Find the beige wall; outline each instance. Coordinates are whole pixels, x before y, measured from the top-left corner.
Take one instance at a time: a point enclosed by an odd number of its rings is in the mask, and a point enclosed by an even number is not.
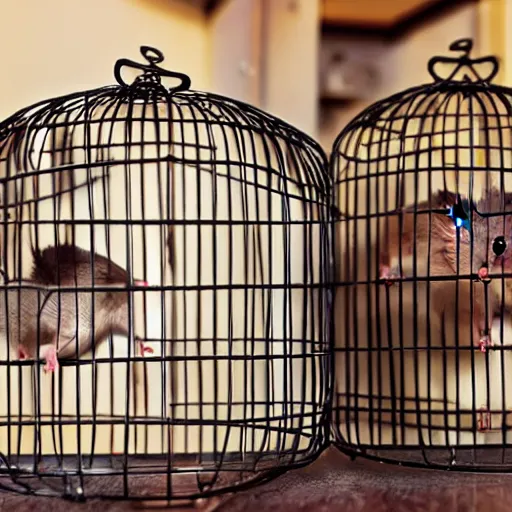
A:
[[[230,0],[225,2],[211,20],[209,33],[210,41],[209,54],[212,80],[210,90],[250,103],[290,123],[314,137],[317,133],[318,88],[319,0]]]
[[[507,25],[507,12],[511,2],[508,0],[478,0],[478,23],[477,27],[478,33],[478,49],[482,55],[492,54],[498,57],[501,63],[499,72],[494,81],[496,83],[506,83],[507,67],[507,57],[510,50],[507,51],[507,32],[509,32]]]
[[[208,50],[209,70],[211,79],[210,84],[210,91],[261,107],[261,81],[262,19],[261,15],[262,7],[262,0],[230,0],[223,3],[220,8],[216,9],[208,23],[208,33],[209,41]]]
[[[187,0],[29,0],[22,3],[4,0],[10,7],[3,7],[0,19],[0,47],[5,49],[2,56],[2,76],[9,78],[0,81],[0,120],[20,109],[38,101],[69,93],[114,83],[113,68],[116,59],[123,57],[140,60],[139,47],[143,45],[157,46],[165,55],[164,67],[190,74],[193,89],[216,91],[255,104],[316,136],[317,107],[318,0],[264,0],[234,0],[227,2],[209,22],[197,7],[190,6]],[[257,26],[263,22],[254,20],[260,9],[264,9],[265,41],[261,40]],[[252,71],[246,75],[239,67],[243,61],[249,63]],[[265,59],[260,70],[260,58]]]
[[[512,30],[507,29],[505,32],[506,69],[505,82],[508,86],[512,86]],[[505,16],[504,23],[505,27],[512,27],[512,2],[506,2],[505,12]]]
[[[269,49],[265,65],[265,80],[266,84],[263,94],[263,104],[265,109],[314,137],[318,136],[317,129],[317,101],[319,25],[318,21],[319,5],[318,0],[266,0],[264,4],[266,9],[265,44]]]
[[[186,2],[175,0],[29,0],[21,2],[3,0],[0,21],[0,46],[2,50],[2,80],[0,84],[0,119],[33,102],[76,91],[114,83],[113,66],[117,58],[126,57],[139,60],[139,46],[144,45],[157,46],[165,55],[164,67],[183,71],[191,76],[194,89],[206,89],[209,83],[206,62],[207,36],[204,17],[198,10],[187,6]]]
[[[392,70],[384,87],[383,93],[387,95],[395,93],[405,88],[432,81],[427,69],[427,62],[434,55],[450,55],[449,47],[451,43],[457,39],[477,36],[477,10],[475,4],[469,4],[459,8],[446,16],[413,32],[408,36],[392,45],[389,63]]]

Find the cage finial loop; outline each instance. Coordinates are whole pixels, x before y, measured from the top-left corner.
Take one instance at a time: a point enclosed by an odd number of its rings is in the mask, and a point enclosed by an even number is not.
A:
[[[148,85],[149,84],[160,86],[162,77],[167,77],[181,80],[178,85],[168,90],[171,92],[175,92],[187,90],[191,87],[191,80],[186,74],[170,71],[157,65],[165,60],[163,53],[158,49],[148,46],[141,46],[140,51],[149,64],[140,63],[124,58],[117,60],[114,70],[115,77],[118,83],[123,86],[131,87],[123,80],[121,70],[125,66],[143,71],[143,74],[138,76],[130,86]]]
[[[470,56],[473,46],[473,41],[469,38],[455,40],[449,47],[451,51],[463,53],[458,57],[446,57],[438,56],[431,58],[428,64],[428,68],[429,72],[436,82],[447,81],[457,81],[456,76],[461,72],[463,81],[475,83],[489,83],[497,74],[499,70],[499,65],[496,57],[490,56],[473,59]],[[435,68],[439,64],[452,64],[452,71],[448,73],[444,76],[437,72]]]

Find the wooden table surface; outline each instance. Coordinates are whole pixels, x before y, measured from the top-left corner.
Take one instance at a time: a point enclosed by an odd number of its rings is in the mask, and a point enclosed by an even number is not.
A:
[[[221,502],[206,502],[203,511],[228,512],[252,512],[277,511],[304,512],[308,511],[323,512],[337,511],[348,512],[429,512],[474,511],[491,512],[512,511],[512,474],[497,475],[447,472],[430,470],[410,469],[382,464],[362,459],[350,460],[333,448],[328,450],[313,464],[308,467],[288,473],[264,485],[226,497]],[[170,507],[163,503],[146,503],[110,502],[91,500],[78,505],[63,500],[0,494],[0,510],[47,510],[53,512],[144,510],[171,510],[175,512],[195,510],[180,506]]]

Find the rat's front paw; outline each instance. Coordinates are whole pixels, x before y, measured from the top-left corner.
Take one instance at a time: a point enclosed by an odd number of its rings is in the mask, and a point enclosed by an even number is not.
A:
[[[397,270],[386,265],[380,265],[379,270],[379,280],[384,281],[386,285],[391,286],[398,280],[399,280],[403,277]]]
[[[486,349],[492,346],[492,342],[490,334],[481,334],[479,342],[479,350],[484,353],[488,350]]]

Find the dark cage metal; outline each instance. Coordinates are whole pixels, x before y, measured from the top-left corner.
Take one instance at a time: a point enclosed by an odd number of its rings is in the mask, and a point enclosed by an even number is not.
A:
[[[333,413],[335,441],[342,450],[383,460],[431,467],[488,470],[512,470],[512,324],[512,217],[512,90],[491,83],[499,69],[495,57],[471,58],[472,41],[465,39],[451,44],[452,56],[432,58],[428,66],[433,82],[406,90],[372,105],[346,126],[335,142],[330,162],[334,188],[334,200],[340,214],[336,229],[337,279],[335,306],[335,383]]]
[[[147,65],[121,59],[115,66],[116,85],[45,101],[21,111],[0,124],[1,242],[2,268],[5,281],[0,291],[0,332],[5,342],[0,347],[0,470],[2,487],[27,493],[154,499],[195,498],[248,484],[314,460],[326,442],[331,379],[330,310],[331,211],[329,207],[330,185],[325,155],[316,143],[290,125],[245,104],[215,95],[189,91],[189,77],[161,69],[162,54],[153,48],[141,47]],[[140,73],[131,84],[124,80],[129,68]]]

